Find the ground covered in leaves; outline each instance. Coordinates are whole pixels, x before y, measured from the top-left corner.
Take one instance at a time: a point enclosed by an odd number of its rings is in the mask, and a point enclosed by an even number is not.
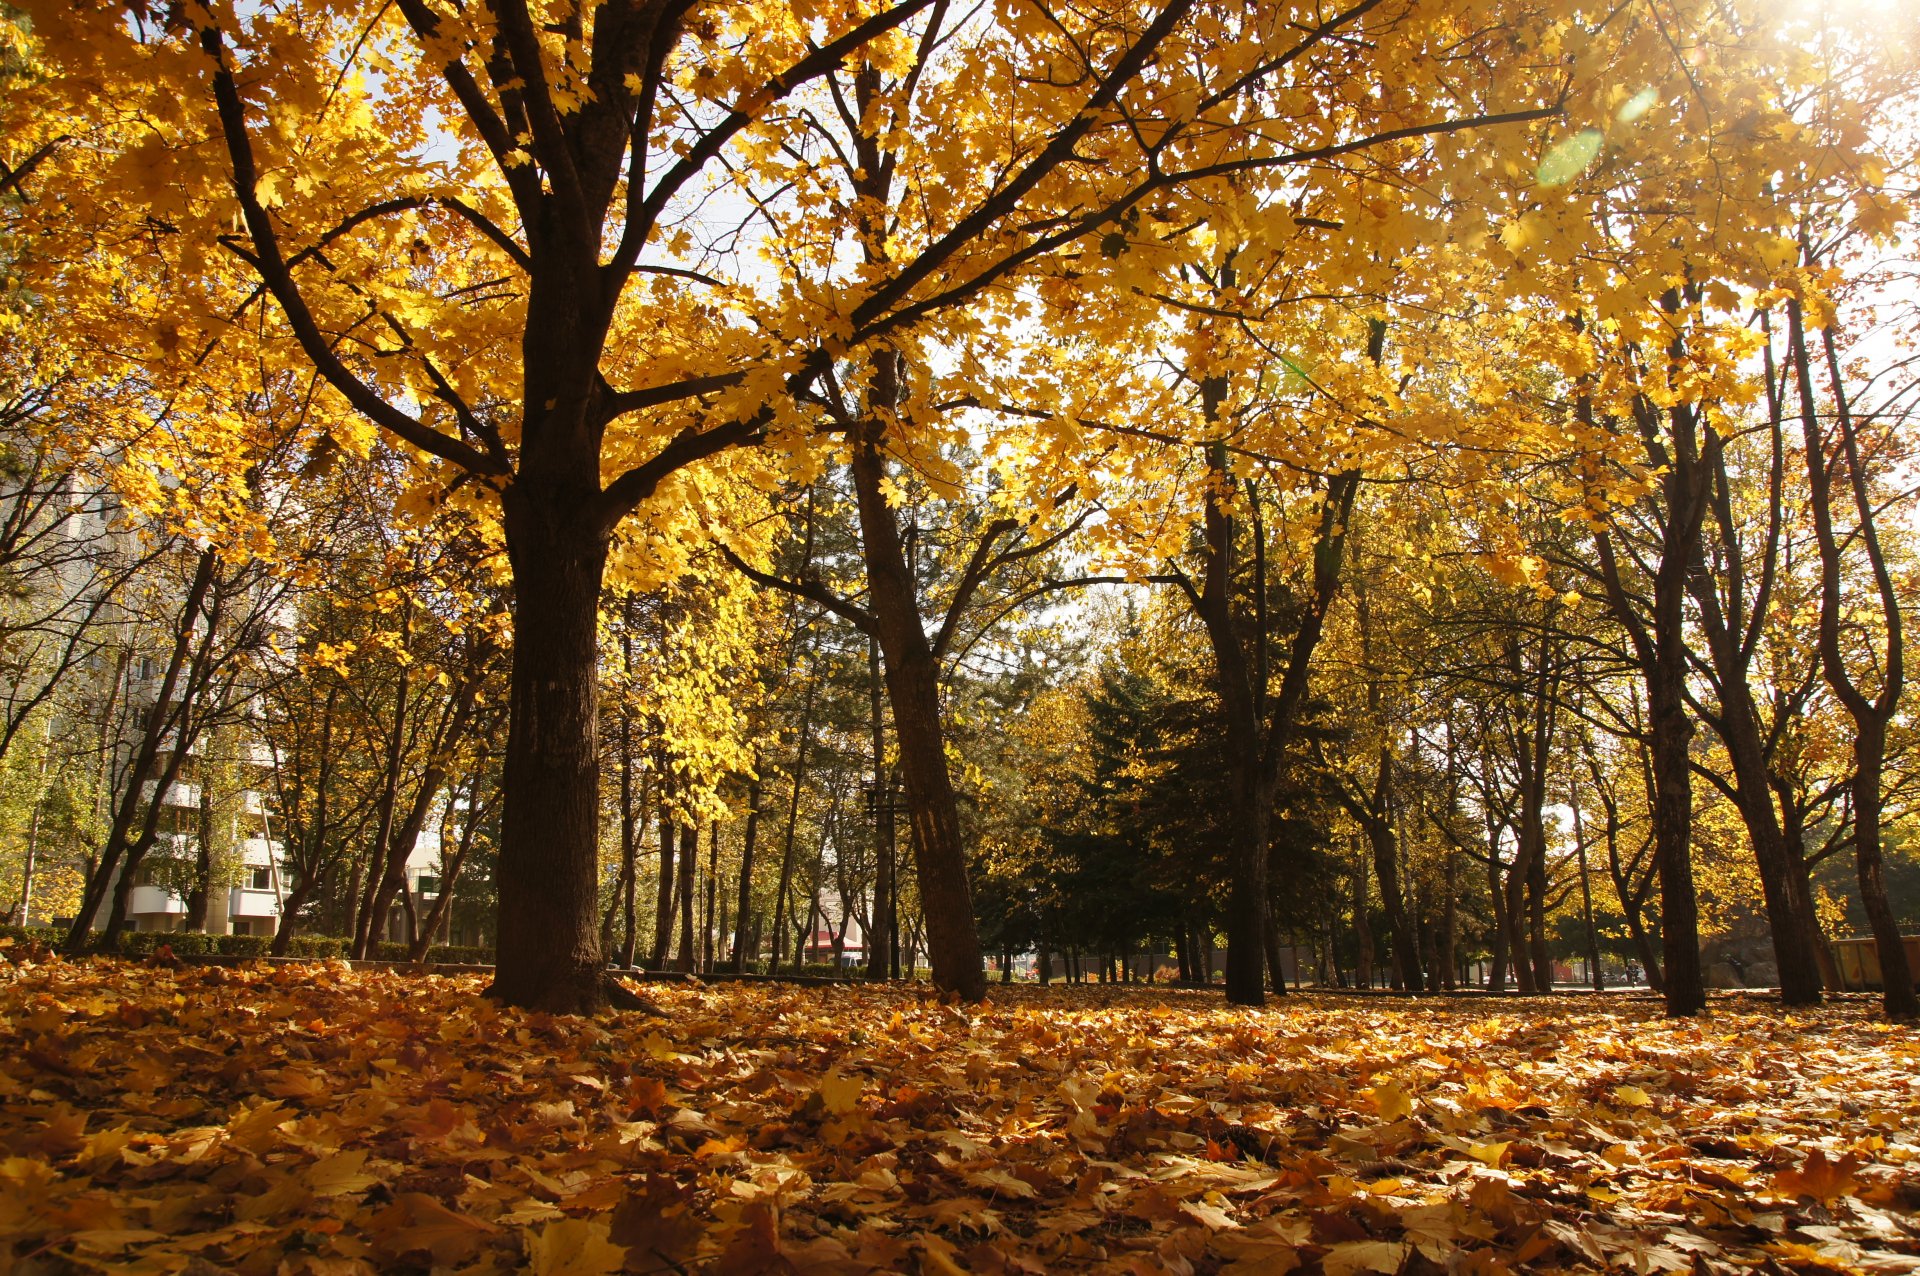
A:
[[[1423,1002],[1297,997],[1263,1013],[1228,1010],[1215,993],[997,988],[989,1006],[954,1010],[899,988],[653,987],[663,1019],[630,1012],[591,1022],[501,1011],[479,997],[480,979],[348,971],[343,964],[231,968],[47,962],[0,966],[0,1271],[297,1272],[529,1270],[554,1276],[618,1272],[1360,1272],[1917,1270],[1920,1254],[1920,1032],[1876,1022],[1864,1004],[1792,1016],[1754,1001],[1720,1002],[1702,1024],[1663,1022],[1651,1001]]]

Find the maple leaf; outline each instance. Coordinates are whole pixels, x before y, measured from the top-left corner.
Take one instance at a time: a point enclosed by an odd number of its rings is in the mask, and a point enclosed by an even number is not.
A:
[[[674,1266],[694,1251],[705,1232],[705,1225],[692,1207],[693,1193],[665,1176],[651,1176],[616,1207],[610,1219],[609,1238],[614,1244],[626,1247],[631,1257]]]
[[[848,1115],[857,1110],[864,1083],[860,1077],[841,1074],[836,1071],[828,1074],[817,1085],[816,1092],[826,1111],[837,1116]]]
[[[1334,1245],[1321,1260],[1322,1271],[1328,1276],[1351,1276],[1355,1273],[1368,1272],[1392,1273],[1400,1271],[1412,1247],[1404,1243],[1366,1240],[1342,1242]]]
[[[1398,1120],[1413,1112],[1413,1100],[1411,1095],[1397,1083],[1389,1082],[1375,1087],[1368,1091],[1376,1110],[1384,1121],[1390,1122]]]
[[[742,1210],[740,1222],[719,1259],[719,1270],[739,1273],[743,1276],[757,1276],[761,1273],[790,1271],[791,1267],[783,1255],[777,1227],[778,1217],[774,1207],[767,1202],[758,1201],[747,1204]]]
[[[625,1247],[610,1242],[608,1224],[595,1219],[564,1218],[548,1224],[527,1243],[528,1267],[535,1276],[609,1276],[624,1269],[627,1252]]]
[[[370,1231],[381,1246],[397,1258],[418,1251],[429,1254],[437,1266],[453,1266],[471,1261],[480,1251],[484,1239],[499,1233],[500,1228],[453,1210],[424,1193],[404,1193],[372,1217]]]
[[[1824,1203],[1839,1197],[1855,1194],[1858,1187],[1856,1172],[1862,1163],[1854,1153],[1848,1153],[1838,1160],[1831,1160],[1817,1147],[1810,1150],[1799,1168],[1775,1173],[1771,1181],[1774,1194],[1790,1197],[1809,1197]]]
[[[368,1154],[364,1149],[341,1152],[321,1160],[308,1167],[303,1176],[307,1187],[317,1196],[334,1196],[364,1191],[380,1181],[380,1177],[365,1170]]]

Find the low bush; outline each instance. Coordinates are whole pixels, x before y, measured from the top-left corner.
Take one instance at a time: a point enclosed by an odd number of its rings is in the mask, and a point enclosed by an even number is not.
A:
[[[344,956],[350,944],[349,940],[339,937],[316,935],[296,935],[289,940],[286,955],[291,957],[314,958],[335,958]]]
[[[272,941],[272,936],[246,934],[214,936],[214,948],[219,954],[253,958],[268,956]]]
[[[0,938],[9,938],[18,943],[30,943],[49,946],[56,946],[65,941],[65,933],[63,929],[53,927],[19,926],[7,924],[0,924]]]
[[[149,956],[166,947],[176,957],[208,955],[214,952],[217,937],[195,932],[126,932],[121,935],[119,949],[122,954],[133,956]]]
[[[493,949],[478,946],[437,945],[428,949],[427,960],[434,963],[482,965],[492,965],[495,959]]]

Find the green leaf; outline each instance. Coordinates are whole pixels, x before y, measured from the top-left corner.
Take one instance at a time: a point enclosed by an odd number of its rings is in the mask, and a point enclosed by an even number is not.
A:
[[[1536,178],[1539,186],[1556,187],[1570,182],[1588,167],[1598,155],[1604,142],[1603,134],[1597,129],[1589,128],[1555,145],[1547,154],[1537,169]]]

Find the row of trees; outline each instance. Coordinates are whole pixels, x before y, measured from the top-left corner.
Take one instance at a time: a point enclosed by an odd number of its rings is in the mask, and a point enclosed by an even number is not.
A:
[[[1902,391],[1857,410],[1875,247],[1899,232],[1902,139],[1873,129],[1913,95],[1900,38],[1699,3],[1654,10],[1367,0],[1344,7],[1167,3],[959,12],[936,0],[845,7],[403,2],[399,4],[159,7],[27,3],[29,59],[6,93],[11,267],[59,328],[89,432],[222,495],[207,537],[237,564],[282,557],[255,534],[272,452],[409,458],[399,500],[421,553],[470,540],[511,617],[497,863],[498,995],[517,1004],[581,1011],[607,998],[601,669],[628,667],[621,597],[644,597],[687,646],[619,717],[621,911],[637,877],[636,758],[648,755],[684,863],[732,785],[764,799],[748,652],[769,659],[742,582],[769,588],[864,638],[889,712],[868,711],[876,794],[897,769],[934,980],[968,998],[985,988],[969,851],[961,671],[1016,614],[1074,583],[1117,577],[1171,591],[1205,639],[1200,676],[1216,714],[1222,819],[1212,844],[1233,1000],[1257,1005],[1271,972],[1295,792],[1320,791],[1367,840],[1404,983],[1426,972],[1393,817],[1407,769],[1439,747],[1458,812],[1486,823],[1508,960],[1539,973],[1548,759],[1571,717],[1645,749],[1665,988],[1674,1012],[1699,1010],[1694,723],[1709,721],[1754,848],[1788,997],[1814,997],[1811,894],[1786,838],[1755,691],[1769,628],[1795,583],[1818,581],[1816,675],[1849,721],[1851,839],[1896,1010],[1911,1010],[1877,863],[1886,748],[1901,697],[1900,588],[1882,500]],[[1343,711],[1375,732],[1358,759],[1323,760],[1321,667],[1336,628],[1365,669],[1395,642],[1404,606],[1450,584],[1418,570],[1352,590],[1363,536],[1430,561],[1484,560],[1502,584],[1584,618],[1565,633],[1533,616],[1501,650],[1525,704],[1510,816],[1467,764],[1473,731],[1402,720],[1412,684],[1380,672]],[[1787,577],[1787,487],[1803,478],[1819,570]],[[398,679],[390,732],[478,729],[481,702],[419,718]],[[804,677],[789,789],[800,807],[817,680]],[[411,817],[397,784],[381,783],[372,818],[386,847]],[[376,851],[355,917],[377,918],[392,855]],[[425,591],[436,626],[456,613]]]

